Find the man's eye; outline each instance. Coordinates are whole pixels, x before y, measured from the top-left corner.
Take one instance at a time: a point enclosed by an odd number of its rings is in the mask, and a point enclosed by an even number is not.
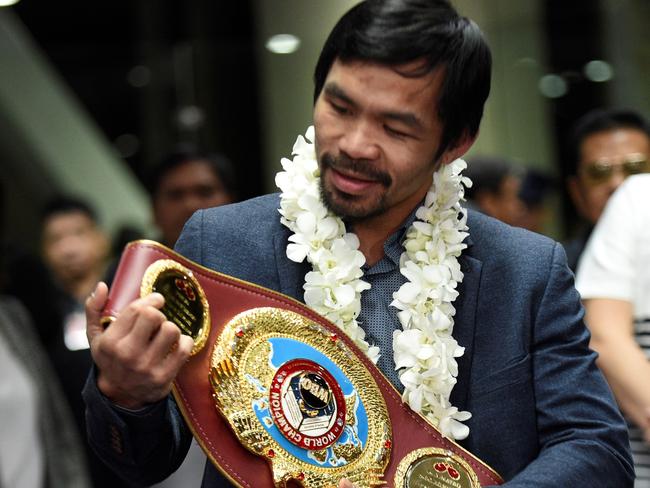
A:
[[[181,199],[183,197],[183,193],[185,193],[181,190],[172,190],[165,192],[163,196],[168,200],[176,201]]]
[[[197,189],[196,194],[200,196],[202,198],[210,198],[214,196],[216,194],[222,190],[216,186],[204,186],[206,187],[201,187]]]
[[[391,126],[385,125],[384,127],[386,132],[391,135],[397,137],[404,138],[409,136],[409,134],[393,128]]]
[[[342,114],[346,114],[348,113],[348,109],[344,106],[331,102],[330,102],[332,107],[337,113]]]

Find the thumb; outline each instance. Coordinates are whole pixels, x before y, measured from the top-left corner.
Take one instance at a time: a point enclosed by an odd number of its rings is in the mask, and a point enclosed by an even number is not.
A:
[[[355,485],[348,480],[344,478],[340,480],[340,482],[338,488],[356,488],[356,485]]]
[[[102,311],[107,301],[108,295],[108,288],[106,284],[100,281],[93,292],[86,300],[85,306],[86,318],[86,332],[89,343],[92,343],[94,338],[103,332],[104,328],[100,322]]]

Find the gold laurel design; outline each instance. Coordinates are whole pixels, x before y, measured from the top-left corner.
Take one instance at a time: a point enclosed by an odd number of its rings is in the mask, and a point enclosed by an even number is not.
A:
[[[343,342],[332,337],[327,329],[294,312],[276,308],[267,307],[249,310],[234,317],[225,327],[214,347],[211,359],[210,383],[216,408],[227,421],[240,442],[250,451],[267,459],[272,467],[275,486],[281,487],[291,480],[298,480],[305,488],[330,488],[338,486],[340,478],[347,478],[361,488],[373,488],[386,486],[383,475],[389,460],[391,432],[387,408],[381,393],[370,373]],[[311,465],[286,452],[261,425],[253,409],[254,403],[268,408],[268,394],[276,369],[270,364],[271,346],[269,340],[272,336],[298,340],[316,349],[332,360],[352,382],[365,408],[368,418],[368,438],[364,448],[350,444],[335,444],[332,448],[333,457],[347,459],[347,465],[328,468]],[[356,422],[354,410],[357,401],[355,395],[345,398],[347,408],[346,423],[353,426]],[[327,451],[311,451],[311,456],[320,463],[327,459]]]

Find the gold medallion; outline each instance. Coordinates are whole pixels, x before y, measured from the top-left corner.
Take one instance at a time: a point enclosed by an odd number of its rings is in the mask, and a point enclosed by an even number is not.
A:
[[[439,448],[423,448],[413,451],[403,458],[398,466],[395,476],[395,488],[480,488],[479,480],[476,474],[466,461],[450,451]]]
[[[140,289],[140,296],[143,297],[154,292],[162,294],[165,299],[165,304],[161,310],[169,321],[173,322],[180,329],[182,334],[192,337],[194,344],[191,354],[195,354],[203,348],[209,335],[210,323],[209,305],[205,293],[198,281],[190,270],[176,261],[169,259],[162,259],[154,262],[147,268],[143,276]]]
[[[383,475],[390,457],[391,429],[386,405],[380,390],[371,374],[342,340],[322,326],[292,311],[269,307],[249,310],[238,315],[229,322],[216,342],[212,355],[210,380],[216,409],[227,421],[239,440],[248,450],[267,459],[271,466],[275,485],[283,486],[291,480],[297,480],[306,488],[321,488],[337,486],[341,478],[347,478],[361,488],[384,486]]]

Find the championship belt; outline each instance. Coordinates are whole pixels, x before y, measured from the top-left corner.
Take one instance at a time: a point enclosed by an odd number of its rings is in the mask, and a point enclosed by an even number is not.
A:
[[[340,479],[345,477],[360,487],[426,488],[430,487],[473,488],[504,483],[495,471],[451,440],[443,437],[430,423],[403,403],[398,391],[340,329],[298,301],[274,291],[209,270],[152,241],[134,241],[125,248],[101,319],[108,325],[129,302],[155,291],[165,296],[164,315],[195,341],[191,356],[175,380],[173,394],[185,420],[209,459],[235,486],[257,488],[294,484],[310,488],[337,487]]]

